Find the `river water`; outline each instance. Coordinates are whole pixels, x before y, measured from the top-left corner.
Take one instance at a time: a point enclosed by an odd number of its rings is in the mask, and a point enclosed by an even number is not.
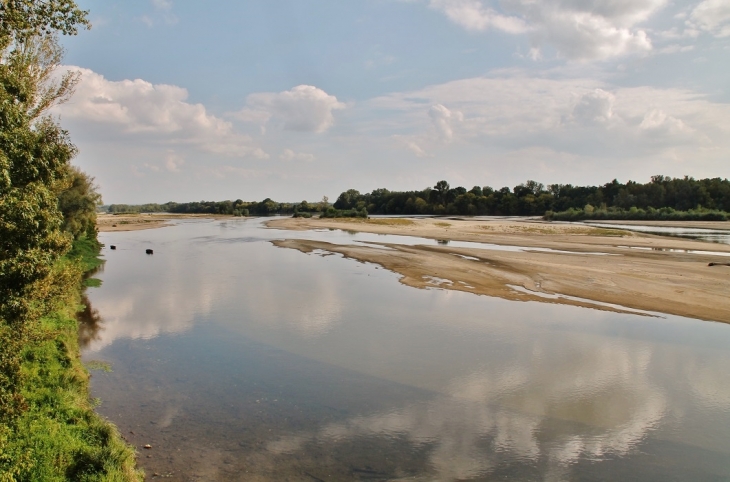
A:
[[[439,289],[419,290],[399,284],[397,274],[336,255],[308,254],[272,246],[269,240],[299,237],[334,242],[372,242],[377,236],[340,232],[287,232],[263,228],[259,220],[180,220],[175,226],[151,230],[101,234],[106,262],[100,275],[103,287],[89,290],[91,321],[81,329],[85,361],[108,361],[113,372],[92,371],[92,395],[102,400],[98,411],[116,423],[123,435],[140,450],[139,462],[149,475],[184,481],[271,480],[275,481],[384,480],[729,480],[730,472],[730,325],[669,316],[649,317],[543,303],[510,301]]]
[[[667,236],[694,239],[715,243],[726,244],[730,244],[730,230],[724,229],[695,228],[681,227],[655,226],[649,225],[594,222],[587,221],[582,224],[594,227],[605,228],[611,228]]]

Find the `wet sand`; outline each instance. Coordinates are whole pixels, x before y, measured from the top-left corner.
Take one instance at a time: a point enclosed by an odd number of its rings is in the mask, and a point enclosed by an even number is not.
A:
[[[158,214],[119,215],[107,214],[101,214],[97,215],[97,228],[99,232],[132,231],[165,227],[171,225],[170,221],[178,219],[192,219],[203,218],[216,219],[229,218],[230,216],[207,214],[195,214],[173,215],[163,213]]]
[[[552,224],[535,220],[514,220],[400,219],[386,218],[363,220],[282,218],[268,221],[268,228],[296,230],[329,229],[423,237],[445,241],[466,241],[559,250],[567,253],[533,251],[513,252],[444,246],[407,246],[383,243],[379,246],[339,245],[316,241],[287,239],[275,242],[277,246],[295,249],[308,253],[320,250],[379,265],[402,275],[401,283],[418,288],[439,288],[469,292],[512,300],[535,301],[584,306],[614,311],[638,310],[677,315],[706,320],[730,322],[730,266],[707,266],[711,263],[730,263],[730,257],[697,253],[688,253],[683,250],[709,251],[730,254],[730,246],[685,239],[664,237],[612,229],[594,228],[581,225]],[[670,223],[663,226],[689,227],[688,223]],[[728,228],[729,222],[711,225],[718,229]]]

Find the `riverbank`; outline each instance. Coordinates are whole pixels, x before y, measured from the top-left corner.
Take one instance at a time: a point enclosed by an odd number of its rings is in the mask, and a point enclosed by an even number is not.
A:
[[[126,214],[122,215],[106,214],[98,214],[96,224],[98,232],[132,231],[159,228],[172,225],[171,221],[182,219],[225,219],[233,217],[229,215],[201,214],[184,214],[154,213],[148,214]]]
[[[364,220],[283,218],[267,221],[267,227],[288,230],[339,229],[347,231],[424,237],[442,241],[440,245],[407,246],[389,243],[374,245],[340,245],[314,241],[289,239],[274,242],[278,246],[309,253],[319,250],[336,253],[361,261],[378,264],[401,275],[401,283],[418,288],[439,288],[462,291],[520,301],[536,301],[584,306],[613,311],[641,310],[646,312],[671,314],[712,321],[730,322],[730,303],[726,300],[730,289],[730,266],[707,266],[712,262],[730,262],[730,245],[712,244],[698,241],[648,235],[627,231],[581,225],[547,223],[535,220],[410,219],[382,218]],[[467,241],[528,248],[522,251],[493,250],[448,246],[451,241]],[[533,250],[529,248],[546,248],[553,251]]]
[[[135,450],[124,442],[115,426],[98,415],[94,409],[99,402],[90,398],[89,385],[90,376],[80,359],[77,314],[80,309],[83,286],[81,273],[101,264],[95,243],[83,240],[74,244],[74,249],[56,267],[66,282],[50,290],[54,310],[29,329],[30,333],[24,340],[21,355],[21,376],[20,383],[24,409],[16,420],[0,427],[0,480],[55,481],[75,480],[98,481],[141,481],[144,475],[136,469]]]

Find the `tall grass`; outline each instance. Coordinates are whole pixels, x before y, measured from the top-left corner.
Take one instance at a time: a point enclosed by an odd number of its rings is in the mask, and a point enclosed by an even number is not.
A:
[[[21,481],[45,482],[76,481],[85,482],[98,481],[125,482],[142,480],[144,475],[135,468],[135,449],[125,443],[115,427],[94,412],[94,403],[89,396],[89,376],[80,359],[76,314],[81,308],[81,279],[77,275],[75,284],[66,287],[66,291],[60,296],[55,310],[32,327],[21,352],[22,365],[21,392],[25,402],[25,409],[21,416],[8,425],[0,425],[0,482]],[[63,263],[92,269],[102,264],[97,255],[99,246],[95,241],[83,239],[74,244],[74,248]]]

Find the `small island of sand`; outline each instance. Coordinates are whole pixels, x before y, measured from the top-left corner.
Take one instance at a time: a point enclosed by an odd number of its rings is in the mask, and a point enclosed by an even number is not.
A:
[[[268,228],[288,230],[337,229],[350,231],[423,237],[442,241],[442,244],[410,246],[388,243],[377,245],[341,245],[312,240],[286,239],[274,242],[279,247],[296,249],[308,253],[318,250],[335,253],[364,262],[374,263],[402,275],[401,283],[418,288],[439,287],[514,300],[547,302],[583,306],[612,311],[663,313],[714,321],[730,322],[730,267],[721,264],[730,262],[730,245],[651,235],[621,230],[581,225],[549,223],[536,220],[490,220],[427,218],[423,219],[380,218],[372,219],[299,219],[286,218],[267,221]],[[467,241],[525,248],[514,251],[448,246],[448,241]],[[730,229],[730,223],[665,223],[655,224]]]

